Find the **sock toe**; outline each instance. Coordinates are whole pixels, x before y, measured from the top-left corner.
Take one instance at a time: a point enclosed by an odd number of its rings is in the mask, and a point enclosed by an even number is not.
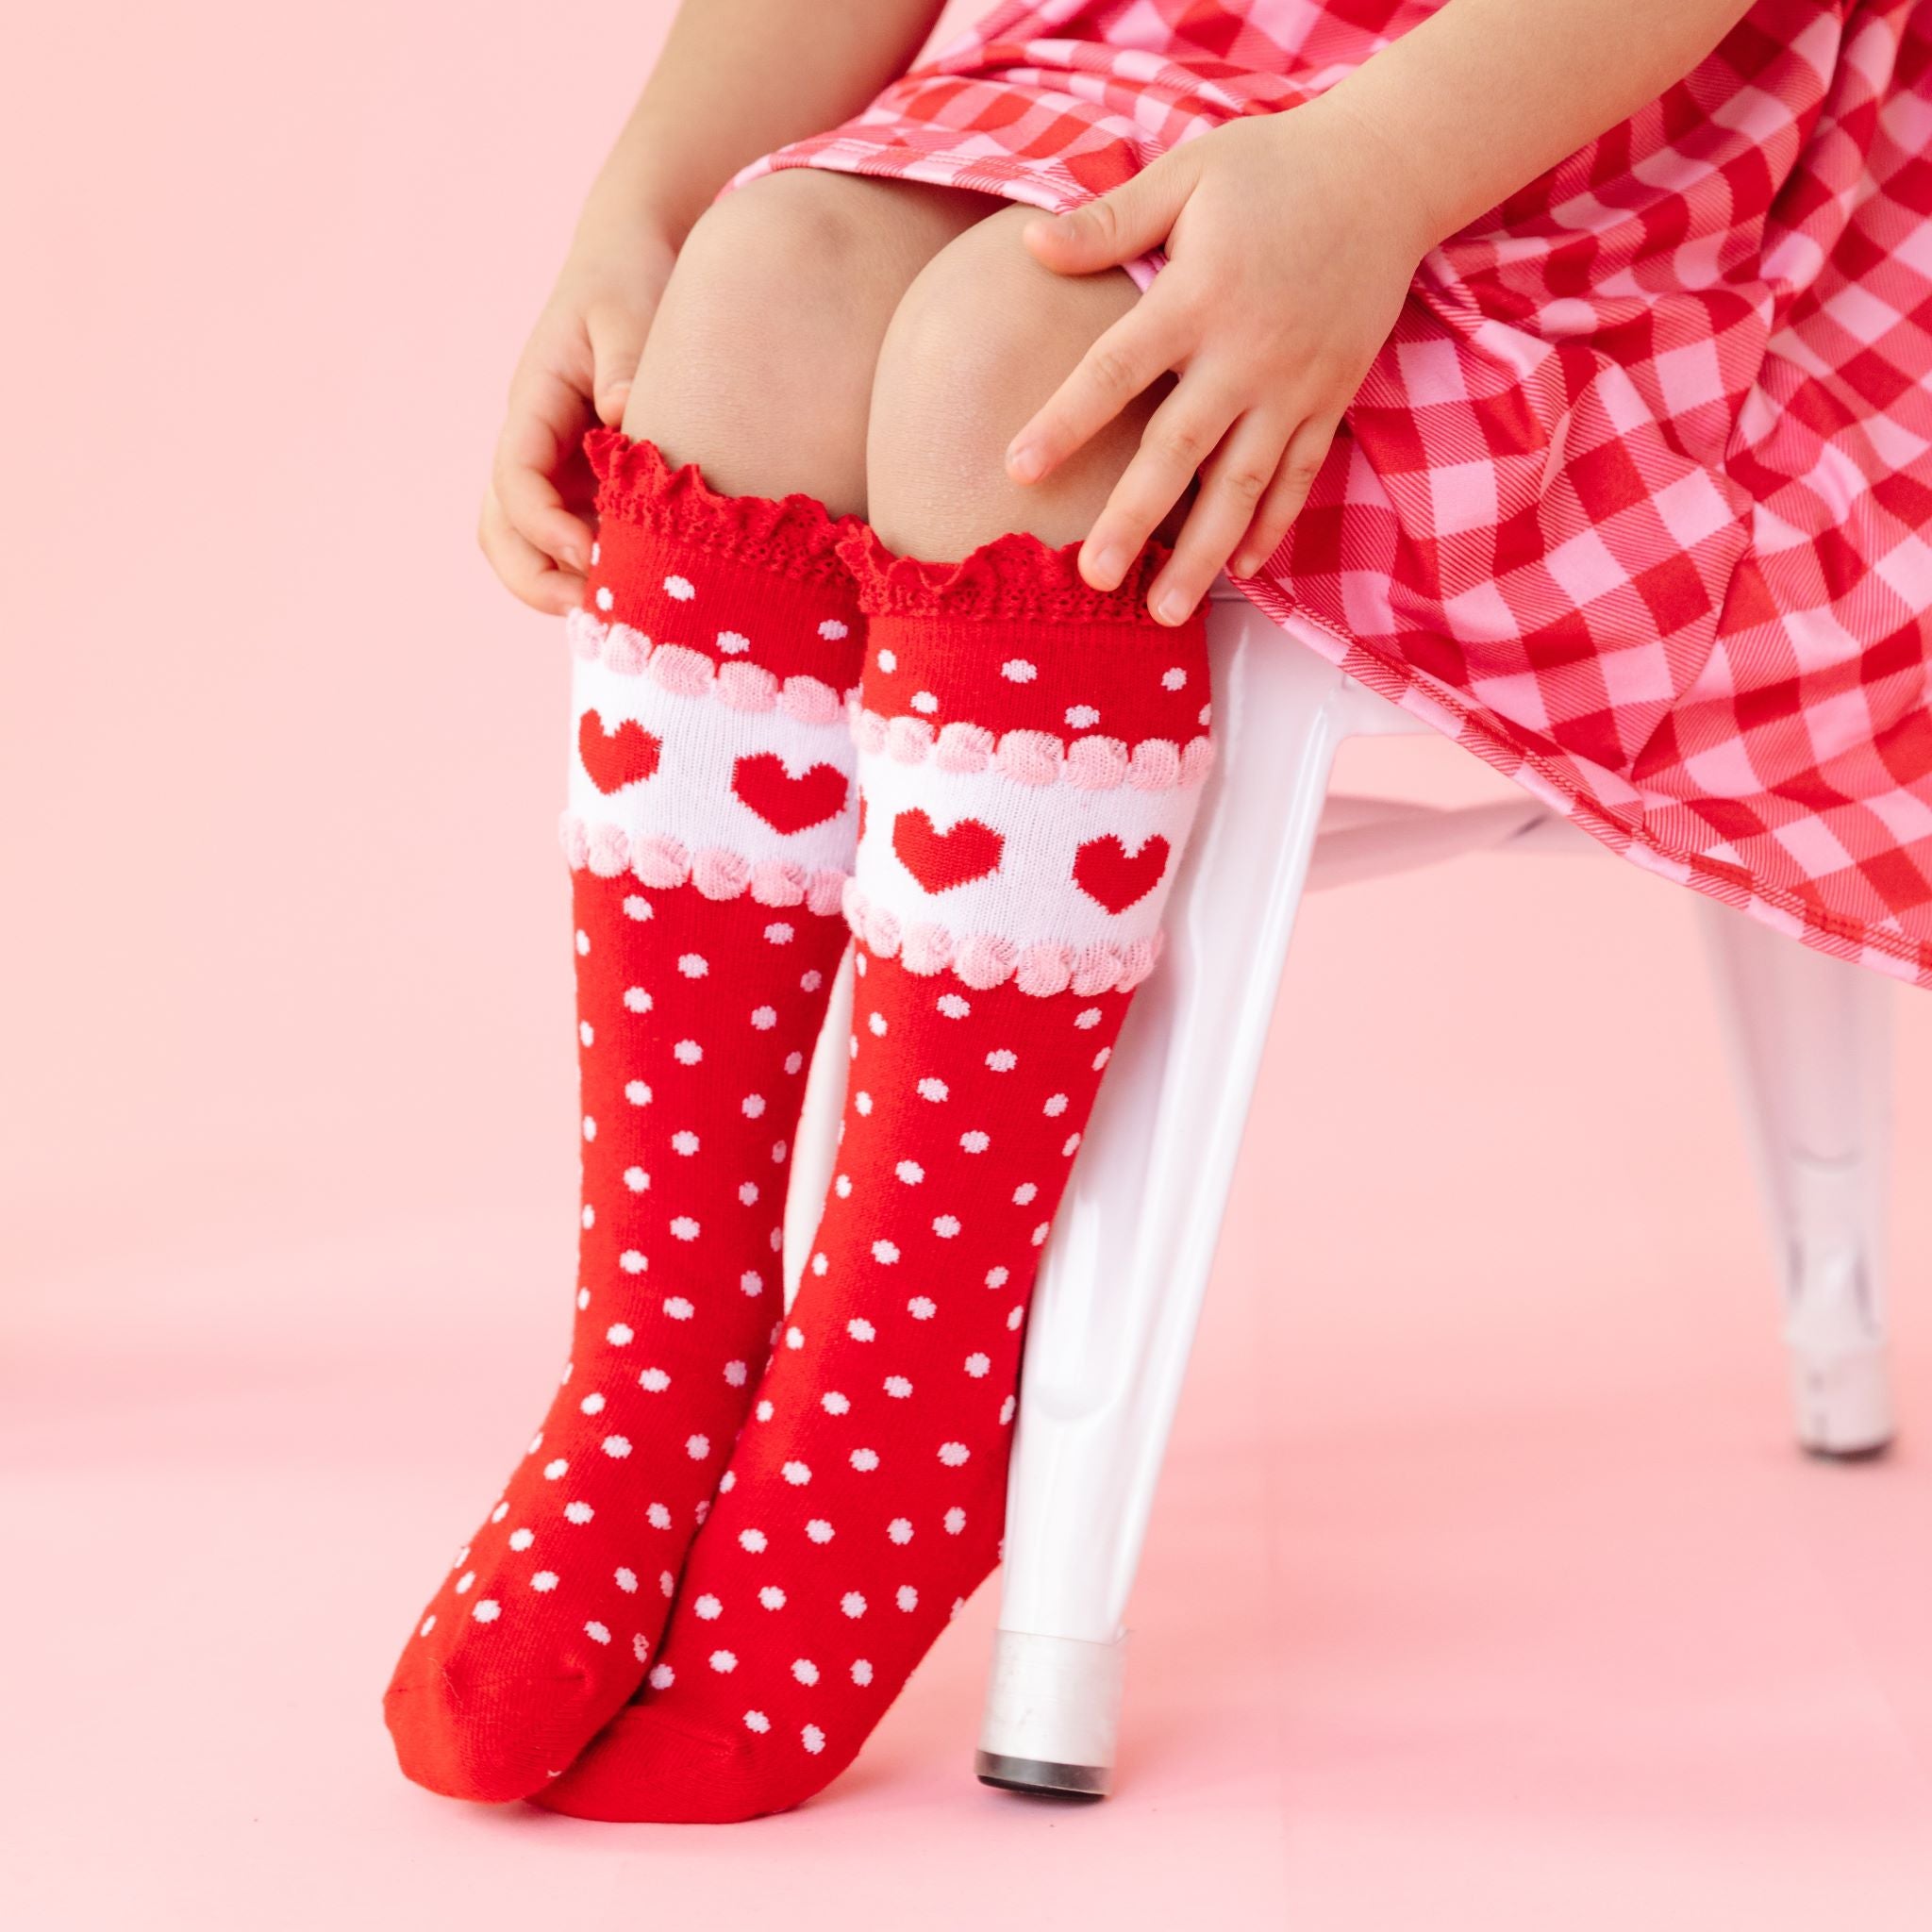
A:
[[[842,1767],[812,1765],[813,1775],[788,1783],[778,1781],[747,1739],[743,1741],[681,1724],[647,1704],[626,1707],[564,1775],[532,1796],[531,1803],[558,1814],[602,1822],[688,1824],[741,1822],[791,1808],[814,1793]]]

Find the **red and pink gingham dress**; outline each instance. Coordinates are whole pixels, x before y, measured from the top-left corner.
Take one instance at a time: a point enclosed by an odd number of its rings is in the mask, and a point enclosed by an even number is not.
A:
[[[1291,535],[1244,591],[1357,678],[1449,733],[1623,854],[1840,956],[1932,985],[1932,10],[1903,0],[1762,0],[1687,79],[1431,253]],[[1006,5],[844,125],[766,157],[739,178],[798,164],[961,186],[1058,210],[1108,191],[1170,146],[1242,114],[1280,110],[1319,92],[1432,11],[1439,0],[1046,0]]]

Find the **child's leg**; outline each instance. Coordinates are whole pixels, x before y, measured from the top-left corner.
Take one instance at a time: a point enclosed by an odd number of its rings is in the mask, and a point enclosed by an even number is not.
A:
[[[848,543],[870,624],[858,736],[864,823],[848,908],[861,943],[850,1082],[836,1177],[801,1291],[687,1570],[648,1700],[625,1712],[540,1802],[582,1816],[668,1820],[741,1818],[798,1803],[848,1763],[917,1660],[996,1558],[1024,1314],[1039,1256],[1133,987],[1152,966],[1161,907],[1208,764],[1207,669],[1200,618],[1170,630],[1144,614],[1150,558],[1112,594],[1087,590],[1071,556],[1024,534],[982,538],[1033,511],[1056,539],[1080,535],[1133,444],[1132,432],[1037,507],[1003,483],[998,458],[1008,437],[1128,298],[1126,287],[1053,284],[1016,253],[1008,223],[988,223],[929,267],[887,338],[873,431],[874,515],[919,555],[969,553],[956,565],[896,559],[871,532]]]
[[[451,1795],[500,1800],[527,1793],[563,1767],[640,1683],[680,1569],[766,1357],[779,1307],[779,1226],[803,1076],[845,935],[838,910],[855,841],[854,753],[843,698],[858,677],[864,623],[822,497],[853,503],[864,396],[886,320],[922,258],[956,232],[958,198],[877,189],[869,211],[891,240],[874,254],[838,242],[823,204],[851,184],[779,177],[729,199],[701,224],[665,305],[675,376],[654,336],[638,407],[685,458],[748,489],[766,476],[810,492],[785,499],[719,495],[692,470],[673,471],[651,444],[599,437],[601,533],[585,609],[575,616],[575,748],[567,830],[575,875],[584,1188],[572,1361],[523,1462],[419,1621],[386,1699],[390,1723],[408,1774]]]

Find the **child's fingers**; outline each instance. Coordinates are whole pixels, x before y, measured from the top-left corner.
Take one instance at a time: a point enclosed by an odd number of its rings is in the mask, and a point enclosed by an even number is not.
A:
[[[1335,416],[1310,417],[1291,438],[1274,477],[1257,508],[1251,527],[1237,544],[1229,568],[1235,575],[1251,575],[1259,571],[1286,535],[1302,508],[1325,459],[1340,421]]]
[[[1149,609],[1158,622],[1174,625],[1182,624],[1205,596],[1233,548],[1251,528],[1257,506],[1277,473],[1291,421],[1253,411],[1241,418],[1201,473],[1201,487],[1175,542],[1173,555],[1149,591]]]
[[[581,602],[585,586],[583,577],[557,569],[551,558],[533,545],[511,525],[493,490],[486,495],[478,525],[478,544],[499,579],[523,602],[550,615],[564,615]]]
[[[1038,481],[1086,443],[1138,395],[1174,367],[1187,344],[1174,306],[1149,295],[1096,339],[1079,363],[1014,438],[1006,456],[1008,474],[1021,484]]]
[[[593,358],[593,397],[597,417],[607,427],[621,427],[647,334],[649,318],[613,305],[593,307],[584,319]]]
[[[1079,555],[1082,575],[1092,588],[1108,591],[1119,585],[1134,558],[1220,442],[1239,410],[1239,403],[1197,368],[1171,391],[1148,422],[1139,446],[1091,528]]]
[[[587,424],[589,401],[555,375],[537,370],[519,381],[512,391],[506,422],[498,441],[492,476],[493,491],[511,525],[534,547],[581,575],[586,570],[592,534],[588,525],[566,509],[555,481]]]
[[[1063,275],[1088,274],[1124,263],[1164,244],[1195,178],[1195,159],[1181,147],[1146,167],[1120,187],[1071,211],[1027,223],[1022,238],[1041,265]]]

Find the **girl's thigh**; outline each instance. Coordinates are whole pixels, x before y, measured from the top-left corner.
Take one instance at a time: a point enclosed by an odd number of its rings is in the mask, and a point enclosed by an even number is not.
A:
[[[1000,205],[980,193],[796,168],[761,177],[718,201],[695,225],[680,254],[650,330],[623,428],[657,443],[673,462],[697,462],[714,487],[733,494],[808,493],[837,512],[866,512],[866,433],[875,363],[895,310],[925,264]]]

